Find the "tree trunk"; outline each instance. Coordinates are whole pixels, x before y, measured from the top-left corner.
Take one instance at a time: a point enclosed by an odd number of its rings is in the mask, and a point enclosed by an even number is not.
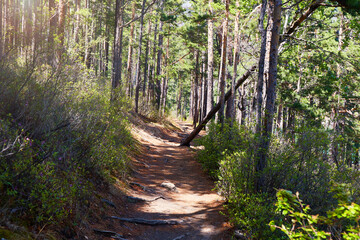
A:
[[[115,19],[115,30],[114,35],[113,60],[112,82],[112,89],[116,89],[121,83],[122,63],[122,43],[123,29],[121,26],[123,22],[123,0],[116,0]]]
[[[104,65],[103,76],[106,77],[108,76],[109,64],[109,57],[110,39],[110,28],[108,23],[106,23],[106,27],[105,29],[106,33],[106,37],[104,41],[104,46],[105,60]],[[116,32],[115,31],[114,36],[116,36]],[[115,19],[115,22],[117,25],[116,21]],[[109,14],[108,15],[109,17]]]
[[[168,85],[169,73],[168,68],[169,50],[169,37],[167,40],[166,54],[164,67],[167,69],[166,76],[163,81],[162,87],[161,100],[161,107],[162,113],[164,116],[165,112],[167,96]]]
[[[202,102],[202,112],[201,121],[206,117],[207,111],[207,92],[208,94],[207,83],[206,66],[205,52],[203,52],[202,61],[202,78],[203,88],[202,93],[203,91]]]
[[[148,35],[146,43],[145,57],[144,72],[143,90],[143,96],[147,95],[146,94],[146,86],[148,86],[148,80],[149,66],[148,62],[150,46],[150,42],[151,28],[152,24],[151,23],[151,19],[149,19],[148,28]]]
[[[15,4],[14,8],[15,6],[14,12],[15,10],[14,22],[14,26],[13,43],[16,47],[17,51],[18,51],[19,44],[21,39],[20,36],[20,32],[19,30],[20,26],[20,18],[21,14],[20,5],[20,1],[18,0],[16,0]],[[1,19],[0,22],[1,24]],[[0,55],[1,57],[1,53]]]
[[[144,20],[143,22],[144,17],[144,13],[146,2],[146,0],[143,0],[142,7],[141,17],[140,24],[140,30],[139,43],[138,54],[137,65],[137,69],[136,73],[137,73],[136,77],[135,90],[135,112],[138,113],[139,98],[140,84],[140,68],[141,70],[140,63],[142,51],[142,42],[143,30],[143,26]]]
[[[12,8],[10,3],[9,0],[6,0],[5,4],[4,19],[4,27],[5,31],[4,42],[5,50],[6,52],[11,49],[11,44],[10,46],[12,31],[12,21],[11,23],[12,11],[11,13]]]
[[[194,97],[195,95],[194,93],[195,89],[194,91],[195,87],[195,83],[194,79],[191,79],[191,83],[190,98],[190,105],[189,118],[192,119],[194,118]]]
[[[75,6],[76,18],[75,22],[74,37],[74,44],[77,44],[79,42],[79,38],[78,34],[80,25],[80,16],[79,12],[81,8],[81,0],[75,0]]]
[[[54,59],[54,49],[55,45],[54,44],[54,40],[56,32],[58,20],[58,14],[55,3],[55,0],[49,0],[49,6],[48,4],[49,12],[49,26],[48,45],[48,60],[50,63],[50,64],[54,66],[55,62],[54,64],[55,57]]]
[[[154,101],[156,97],[155,94],[155,65],[156,53],[157,35],[157,31],[158,25],[157,23],[155,24],[154,35],[153,47],[152,60],[152,64],[150,65],[149,78],[149,95],[148,93],[149,102],[148,100],[149,103]]]
[[[230,122],[232,126],[236,116],[236,109],[235,104],[236,94],[235,87],[237,74],[238,56],[238,41],[239,23],[240,11],[239,9],[236,13],[235,20],[235,27],[234,40],[234,44],[233,51],[234,49],[233,58],[233,64],[234,68],[233,73],[231,85],[231,89],[232,93],[230,98],[228,101],[227,118],[229,118],[232,120]],[[239,0],[236,0],[236,7],[239,8]]]
[[[3,15],[2,17],[3,9],[3,0],[0,0],[0,61],[2,60],[3,54],[3,41],[2,43],[3,35],[3,27],[2,29],[3,23]]]
[[[199,124],[197,128],[192,131],[189,136],[184,139],[180,145],[181,146],[189,146],[191,141],[193,140],[205,125],[209,122],[211,118],[213,118],[216,113],[220,108],[220,103],[218,103],[215,107],[211,108],[211,109],[203,121]],[[318,0],[310,5],[308,9],[304,12],[304,14],[297,19],[292,23],[290,28],[287,30],[285,35],[289,35],[290,33],[294,33],[296,30],[304,20],[308,18],[315,10],[321,6],[321,4],[326,0]],[[239,89],[238,88],[252,73],[256,68],[258,64],[254,64],[251,68],[250,70],[249,70],[244,74],[242,76],[238,81],[235,87],[235,89]],[[229,90],[225,96],[225,100],[226,102],[231,93]],[[280,53],[282,49],[280,45],[279,49],[279,53]]]
[[[264,20],[266,12],[267,4],[267,0],[263,0],[262,2],[261,11],[259,22],[259,31],[261,35],[261,46],[259,62],[258,74],[258,78],[256,90],[256,108],[255,106],[256,112],[256,131],[255,129],[256,134],[260,134],[262,118],[262,106],[263,98],[262,93],[263,95],[264,74],[266,54],[267,32],[267,28],[268,27],[264,28]]]
[[[130,96],[131,96],[132,88],[132,67],[133,51],[133,47],[134,29],[134,22],[131,23],[129,40],[128,51],[127,70],[127,95]],[[135,17],[136,3],[135,0],[132,4],[132,15],[131,19],[133,20]]]
[[[248,110],[248,102],[245,95],[245,88],[244,84],[240,90],[239,88],[239,103],[240,107],[239,109],[241,113],[240,120],[240,124],[244,126],[246,122]]]
[[[179,77],[179,90],[177,102],[177,116],[181,116],[182,110],[182,95],[183,87],[181,79],[181,77]]]
[[[219,111],[221,104],[219,101],[211,110],[204,119],[190,134],[190,135],[185,138],[180,145],[181,146],[190,146],[190,143],[205,126],[209,121],[213,118],[217,111]],[[237,82],[234,89],[238,89],[241,84],[243,84],[256,68],[256,65],[253,65],[251,69],[249,70],[244,74],[242,76]],[[231,95],[231,90],[230,90],[226,93],[225,97],[225,101],[227,101]]]
[[[209,0],[209,11],[210,17],[208,20],[208,52],[207,73],[207,95],[206,106],[207,104],[206,111],[206,115],[210,112],[213,107],[213,56],[213,19],[212,21],[213,14],[213,10],[212,6],[213,0]]]
[[[330,148],[331,158],[332,162],[336,165],[337,168],[339,168],[339,152],[338,147],[339,149],[338,143],[336,139],[338,136],[340,128],[339,125],[339,112],[338,110],[340,106],[340,102],[338,100],[338,103],[334,103],[334,106],[332,107],[331,122],[332,120],[333,135],[331,138]],[[342,12],[340,14],[340,22],[338,38],[338,48],[339,54],[342,50],[343,42],[343,37],[344,25],[343,27],[344,16]],[[341,79],[341,68],[340,64],[337,64],[337,77]],[[335,92],[334,94],[340,94],[336,92]]]
[[[61,60],[61,57],[64,51],[65,30],[65,26],[67,7],[67,1],[65,0],[59,0],[59,23],[58,28],[59,46],[58,51],[57,53],[59,61]]]
[[[3,46],[4,46],[4,52],[6,53],[8,49],[7,48],[7,41],[8,29],[9,9],[9,0],[5,0],[4,5],[3,25],[4,29],[4,34],[2,38],[0,40],[1,41]]]
[[[195,67],[194,86],[194,100],[193,98],[194,103],[192,111],[193,111],[193,127],[195,128],[198,122],[199,112],[199,107],[198,103],[199,97],[198,93],[199,81],[199,51],[197,48],[195,51],[195,55],[196,60]]]
[[[156,99],[157,109],[160,110],[161,92],[161,73],[162,75],[161,66],[162,53],[163,39],[163,33],[162,35],[163,27],[163,23],[160,19],[159,33],[158,48],[157,62],[156,77],[156,88],[155,86],[156,92]],[[164,0],[162,0],[160,3],[160,8],[162,13],[164,6]]]
[[[266,95],[266,104],[265,108],[264,121],[262,133],[260,141],[261,145],[260,144],[261,151],[258,152],[258,161],[256,167],[256,171],[258,175],[258,179],[256,181],[256,189],[258,192],[265,191],[265,177],[263,171],[267,164],[267,156],[269,147],[273,124],[273,119],[275,108],[276,93],[277,73],[277,65],[278,55],[279,39],[281,23],[281,10],[282,0],[269,0],[269,9],[271,32],[269,55],[268,72],[268,81]]]
[[[224,119],[225,99],[225,94],[226,74],[226,70],[227,50],[227,36],[228,28],[229,8],[229,0],[225,0],[226,6],[224,23],[223,24],[222,44],[221,55],[221,61],[219,77],[219,86],[220,94],[219,101],[221,105],[218,115],[219,117],[219,121],[222,125],[222,127],[224,123]]]

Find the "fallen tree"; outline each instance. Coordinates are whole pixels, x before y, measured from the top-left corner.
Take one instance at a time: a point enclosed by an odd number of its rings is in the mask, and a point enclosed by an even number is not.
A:
[[[296,31],[296,30],[301,24],[304,21],[317,9],[322,6],[325,0],[314,0],[307,9],[301,13],[299,18],[293,20],[286,32],[281,40],[279,48],[279,56],[283,49],[282,47],[285,42],[285,40],[288,36],[292,36]],[[220,102],[215,105],[211,110],[198,126],[181,142],[180,146],[190,146],[190,143],[206,125],[215,115],[219,110],[221,106]],[[244,74],[241,77],[237,82],[235,88],[235,92],[248,78],[254,71],[257,67],[257,62]],[[225,96],[225,102],[227,102],[232,94],[230,89]]]
[[[191,133],[180,145],[181,146],[190,146],[190,142],[194,139],[203,128],[212,118],[220,108],[222,103],[218,102],[216,106],[212,108],[212,109],[202,121]],[[251,69],[246,72],[237,82],[235,87],[235,91],[236,90],[243,84],[256,68],[257,67],[256,63],[255,65],[253,65]],[[225,98],[225,103],[229,99],[232,94],[231,90],[230,90],[226,93]]]

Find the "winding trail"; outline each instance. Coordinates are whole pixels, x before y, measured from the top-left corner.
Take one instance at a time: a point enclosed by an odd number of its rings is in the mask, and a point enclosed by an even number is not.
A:
[[[128,194],[134,197],[145,199],[150,201],[129,204],[127,206],[129,217],[153,220],[174,220],[180,223],[176,225],[148,226],[137,224],[128,225],[131,232],[127,239],[165,240],[214,239],[218,240],[225,239],[230,239],[230,226],[225,217],[221,214],[223,201],[219,195],[213,190],[214,184],[202,170],[200,165],[194,158],[195,153],[194,149],[186,147],[178,147],[182,138],[191,131],[191,125],[178,121],[176,123],[179,130],[170,130],[160,126],[150,125],[134,130],[134,134],[144,148],[134,160],[134,166],[135,172],[131,180],[141,185],[134,185]],[[176,190],[171,190],[161,187],[162,182],[169,182],[175,184]],[[156,197],[161,197],[155,201]]]

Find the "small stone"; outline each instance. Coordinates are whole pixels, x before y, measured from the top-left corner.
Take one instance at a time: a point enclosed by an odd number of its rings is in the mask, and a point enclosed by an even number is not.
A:
[[[169,189],[167,190],[175,191],[176,189],[176,188],[175,184],[174,184],[170,182],[163,182],[160,186]]]
[[[239,230],[235,230],[234,233],[234,237],[235,235],[236,239],[245,239],[243,240],[247,239],[245,234],[243,233]]]

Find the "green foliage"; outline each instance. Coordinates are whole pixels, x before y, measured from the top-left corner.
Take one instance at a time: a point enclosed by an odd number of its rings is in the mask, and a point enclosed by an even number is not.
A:
[[[275,221],[271,221],[269,225],[271,226],[272,230],[279,229],[287,235],[291,239],[352,239],[360,239],[360,227],[359,223],[360,219],[360,206],[355,203],[350,203],[343,198],[346,194],[342,192],[337,208],[327,212],[327,216],[312,215],[310,214],[311,210],[308,204],[305,206],[300,198],[298,191],[295,196],[292,192],[285,190],[279,190],[277,193],[277,211],[287,218],[281,221],[281,226],[276,225]],[[342,188],[338,186],[336,191],[341,192]],[[322,230],[326,228],[329,231]]]
[[[9,58],[6,64],[2,62],[0,72],[5,73],[0,75],[0,111],[0,217],[12,221],[20,221],[26,224],[49,224],[72,220],[77,221],[84,206],[84,202],[90,195],[93,183],[110,179],[111,174],[115,174],[119,177],[126,175],[128,162],[127,153],[131,148],[132,140],[125,115],[130,105],[118,94],[116,101],[110,103],[110,84],[104,84],[102,79],[95,78],[92,71],[86,69],[80,64],[76,62],[65,62],[58,68],[40,64],[28,65],[25,60],[19,58],[16,62]]]
[[[227,208],[230,219],[241,230],[258,239],[266,239],[273,238],[275,233],[279,239],[283,236],[280,232],[272,233],[267,225],[270,220],[278,217],[273,211],[275,200],[275,189],[284,188],[299,192],[303,195],[305,200],[313,206],[312,214],[324,214],[336,204],[334,196],[339,198],[339,191],[330,191],[334,183],[345,183],[352,199],[358,199],[358,187],[357,180],[359,176],[356,170],[344,167],[341,171],[335,169],[329,160],[328,150],[330,143],[330,136],[328,131],[312,127],[300,127],[296,129],[291,137],[287,138],[286,134],[281,137],[273,136],[267,158],[268,164],[262,173],[265,180],[265,193],[256,193],[255,188],[255,182],[258,175],[255,170],[258,141],[250,129],[244,128],[224,126],[222,131],[220,125],[212,124],[208,130],[208,134],[198,141],[205,147],[198,154],[199,161],[203,164],[204,168],[211,172],[213,177],[218,179],[217,186],[218,191],[228,200]],[[326,236],[319,232],[317,236]]]
[[[247,236],[251,236],[255,239],[272,239],[276,236],[277,239],[281,238],[282,234],[274,234],[266,225],[270,219],[274,219],[277,215],[274,213],[274,209],[273,199],[267,194],[244,194],[239,191],[229,196],[228,201],[226,208],[229,215],[230,221],[238,228],[243,232],[245,232]]]
[[[230,154],[239,148],[240,141],[242,136],[240,134],[239,127],[236,125],[232,127],[228,124],[224,124],[222,128],[220,124],[210,123],[208,130],[208,134],[202,138],[198,140],[198,144],[204,146],[204,150],[200,151],[198,154],[198,159],[202,164],[205,170],[209,173],[212,178],[217,178],[218,174],[219,164],[219,160],[225,156]]]

